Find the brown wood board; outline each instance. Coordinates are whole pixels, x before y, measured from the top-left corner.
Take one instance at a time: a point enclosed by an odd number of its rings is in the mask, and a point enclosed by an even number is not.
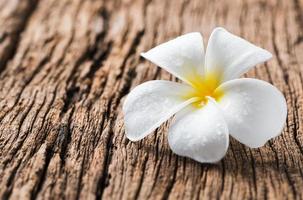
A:
[[[102,0],[38,0],[0,0],[0,198],[5,199],[186,199],[298,199],[303,198],[303,17],[303,0],[232,0],[228,1],[212,0]],[[269,61],[248,72],[245,76],[261,79],[270,82],[282,91],[287,100],[288,118],[282,135],[270,141],[262,148],[250,149],[231,138],[230,147],[224,159],[216,165],[201,164],[186,158],[177,156],[170,150],[167,141],[168,121],[148,137],[134,144],[125,138],[124,131],[122,105],[126,96],[132,88],[148,80],[159,79],[176,81],[176,78],[140,57],[139,53],[184,33],[195,31],[201,32],[206,43],[212,29],[217,26],[223,26],[228,30],[270,51],[275,56]]]

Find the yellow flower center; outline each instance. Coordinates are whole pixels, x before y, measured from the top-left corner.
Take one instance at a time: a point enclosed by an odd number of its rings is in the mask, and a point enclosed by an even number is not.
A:
[[[189,82],[194,89],[193,91],[185,95],[185,98],[188,99],[195,97],[199,97],[199,101],[193,103],[192,105],[198,108],[199,108],[206,104],[208,100],[206,97],[208,96],[214,98],[218,102],[223,95],[223,91],[219,90],[218,87],[221,81],[221,77],[220,77],[219,73],[209,73],[204,77],[197,73],[194,74],[186,77]]]

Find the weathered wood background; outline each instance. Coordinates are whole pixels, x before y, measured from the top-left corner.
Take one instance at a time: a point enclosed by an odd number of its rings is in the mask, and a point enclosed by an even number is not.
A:
[[[210,198],[237,199],[300,199],[303,194],[303,0],[184,0],[38,0],[0,0],[0,198],[5,199],[142,199],[206,199]],[[167,124],[156,130],[154,134],[139,142],[133,143],[125,139],[121,106],[125,97],[132,88],[145,81],[153,79],[163,79],[176,80],[175,78],[139,57],[139,53],[183,33],[195,31],[203,32],[205,43],[214,26],[223,26],[230,31],[243,37],[272,52],[275,58],[250,72],[246,75],[268,81],[280,89],[286,97],[289,111],[286,126],[282,135],[258,149],[250,149],[232,139],[226,158],[216,165],[205,165],[174,155],[170,150],[167,143]]]

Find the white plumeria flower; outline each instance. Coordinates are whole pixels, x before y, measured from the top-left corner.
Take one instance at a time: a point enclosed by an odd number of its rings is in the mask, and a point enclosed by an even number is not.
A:
[[[223,158],[228,148],[229,142],[229,134],[242,143],[253,148],[261,147],[270,139],[280,134],[286,121],[287,109],[285,98],[277,88],[267,82],[250,78],[237,78],[256,65],[266,61],[272,57],[271,53],[248,42],[228,32],[222,28],[216,28],[212,33],[209,40],[205,55],[204,54],[203,40],[200,33],[189,33],[162,44],[140,55],[182,80],[185,84],[161,80],[148,81],[134,88],[127,97],[123,106],[126,134],[127,138],[133,141],[142,139],[174,115],[176,115],[169,129],[168,142],[173,152],[179,155],[188,157],[200,162],[205,162],[209,163],[216,162]]]

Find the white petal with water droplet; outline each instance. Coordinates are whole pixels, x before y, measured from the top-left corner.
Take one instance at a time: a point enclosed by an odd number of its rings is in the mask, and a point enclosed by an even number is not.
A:
[[[253,67],[258,64],[264,62],[272,57],[271,53],[261,48],[256,46],[249,42],[241,38],[230,33],[221,27],[214,29],[209,39],[208,45],[206,51],[205,59],[206,73],[211,73],[220,74],[223,82],[239,77]]]
[[[169,130],[168,141],[170,146],[174,153],[179,155],[188,157],[200,162],[206,162],[211,163],[216,162],[223,158],[226,153],[228,147],[229,139],[227,125],[225,122],[221,112],[212,100],[209,100],[208,103],[199,109],[189,106],[180,112],[176,114],[176,119],[172,124]]]
[[[195,32],[183,35],[176,38],[153,48],[147,52],[140,54],[145,58],[174,75],[189,84],[188,77],[196,76],[196,74],[204,75],[204,50],[203,41],[202,37],[200,33]]]
[[[146,82],[134,88],[127,97],[124,103],[123,108],[125,124],[126,134],[127,138],[133,141],[139,140],[143,138],[150,133],[177,112],[197,99],[194,98],[185,101],[185,99],[181,96],[192,90],[189,86],[183,84],[167,81],[156,80]]]
[[[224,96],[220,100],[218,104],[224,113],[225,120],[228,125],[229,133],[242,143],[250,147],[258,147],[262,146],[270,139],[279,135],[283,128],[286,120],[287,112],[287,108],[285,99],[281,92],[275,87],[267,82],[255,79],[244,78],[242,79],[237,79],[229,81],[221,85],[218,89],[224,92]]]

